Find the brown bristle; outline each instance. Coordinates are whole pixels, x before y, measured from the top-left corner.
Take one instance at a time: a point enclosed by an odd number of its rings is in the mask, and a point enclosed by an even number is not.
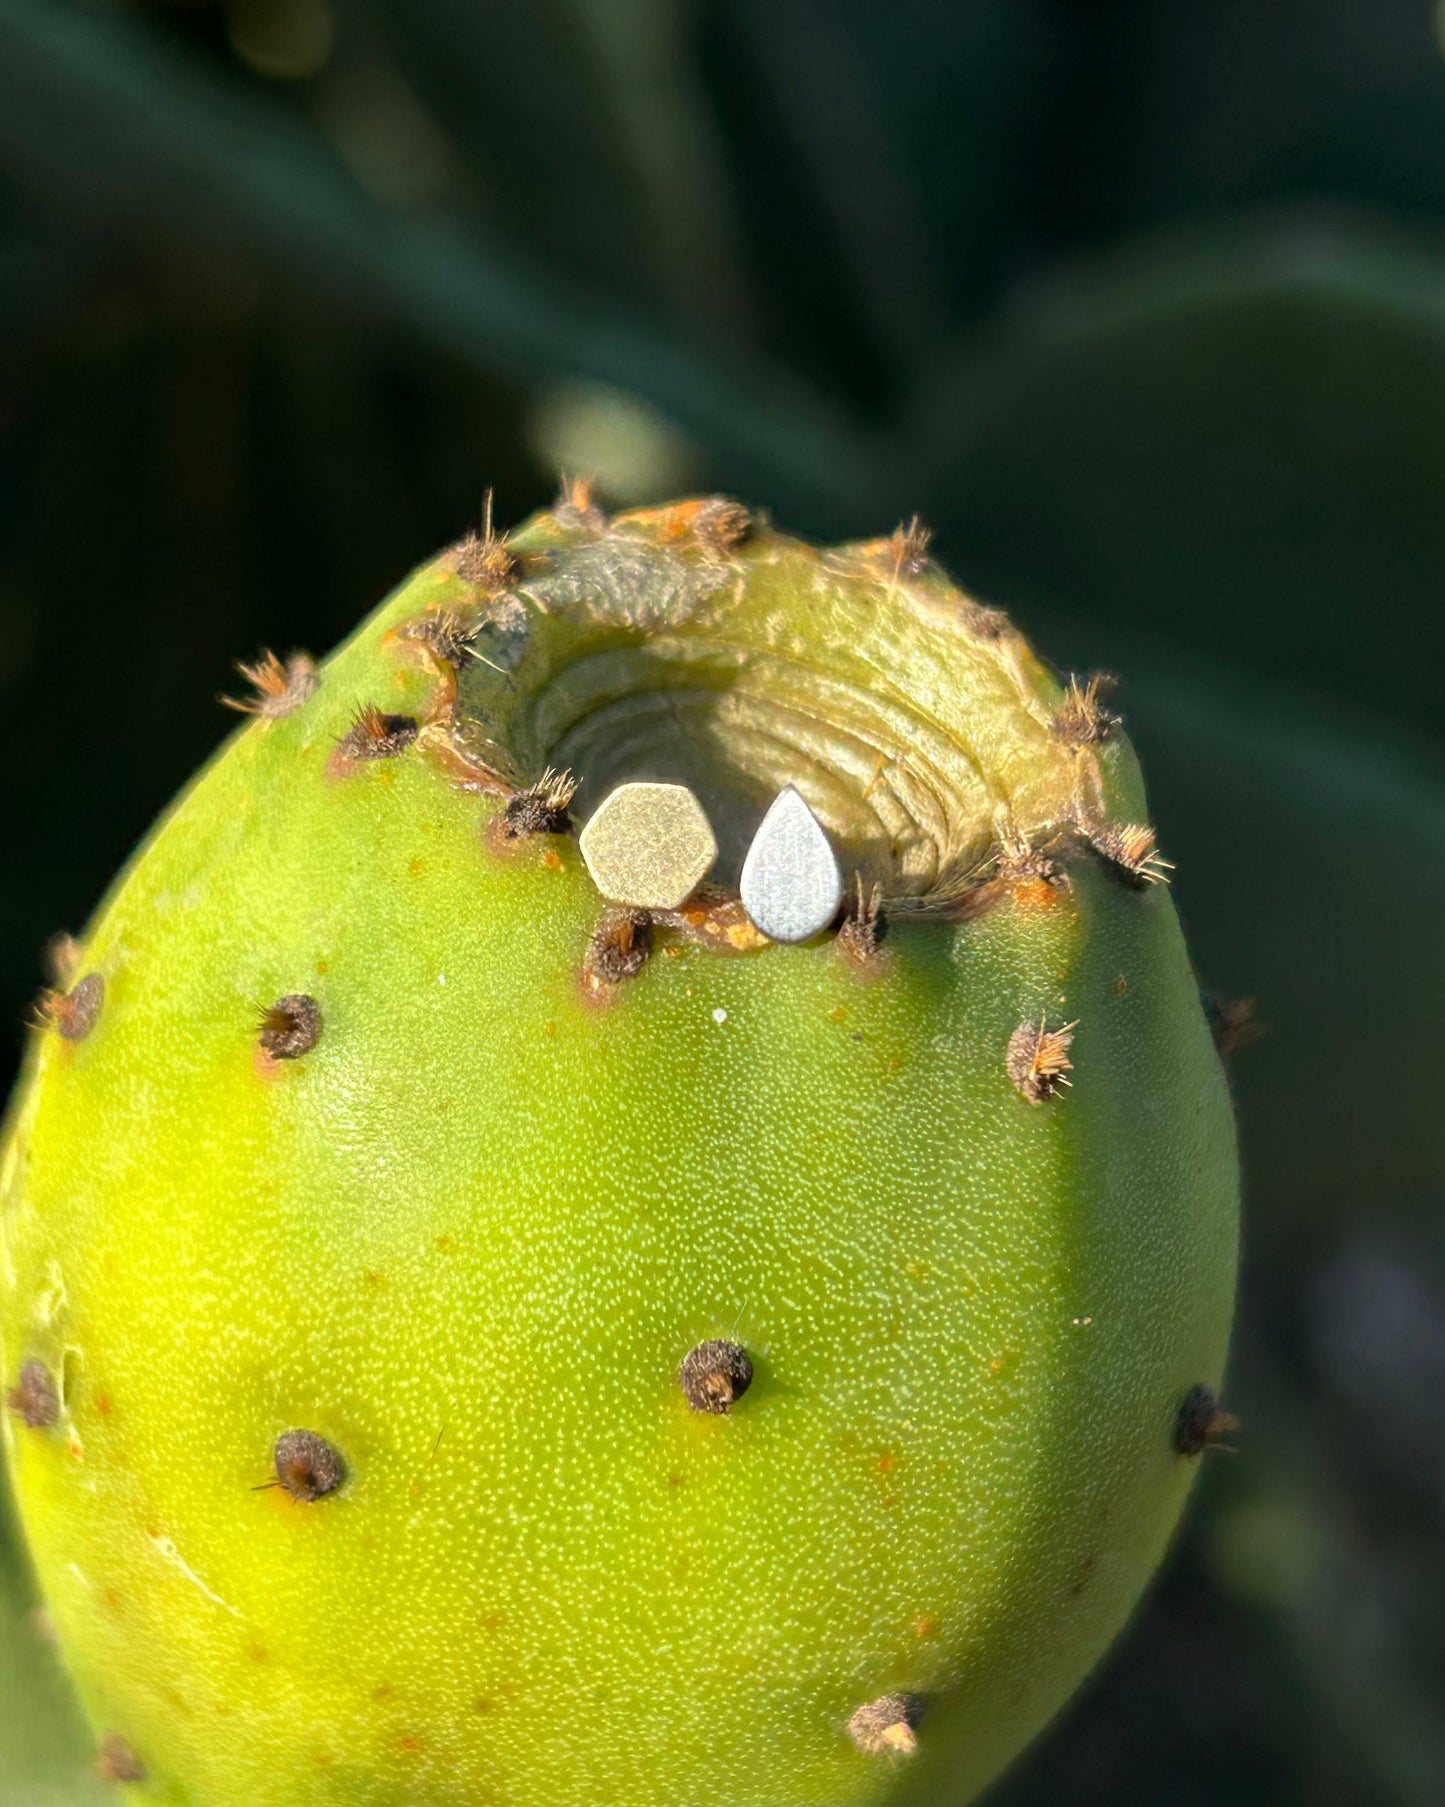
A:
[[[1240,1421],[1235,1415],[1223,1409],[1214,1390],[1207,1383],[1199,1383],[1191,1389],[1182,1402],[1176,1417],[1173,1436],[1174,1449],[1182,1457],[1193,1458],[1212,1448],[1227,1448],[1222,1439],[1240,1428]]]
[[[549,766],[535,783],[509,800],[503,812],[504,834],[508,838],[539,834],[563,834],[571,831],[572,821],[569,805],[579,783],[569,770],[558,771]]]
[[[859,964],[864,965],[874,960],[888,932],[888,919],[883,907],[881,884],[876,882],[865,892],[862,874],[855,871],[855,888],[844,900],[842,920],[837,933],[836,943],[840,951]]]
[[[260,1012],[259,1046],[275,1060],[292,1060],[302,1056],[314,1049],[322,1030],[322,1015],[316,1000],[307,994],[294,993],[285,995]]]
[[[474,641],[476,632],[475,626],[458,610],[436,609],[397,629],[398,637],[421,645],[439,661],[455,670],[459,669],[469,657],[475,657]]]
[[[42,993],[37,1008],[38,1025],[52,1027],[65,1041],[78,1042],[90,1034],[99,1018],[104,1002],[105,985],[103,977],[98,973],[93,972],[86,975],[68,991],[48,990]]]
[[[1078,1020],[1051,1030],[1046,1027],[1046,1018],[1041,1016],[1038,1022],[1025,1021],[1015,1029],[1009,1040],[1006,1057],[1006,1070],[1011,1081],[1023,1097],[1032,1104],[1039,1104],[1055,1096],[1058,1089],[1071,1083],[1065,1076],[1072,1069],[1068,1054]]]
[[[51,1370],[41,1360],[26,1360],[20,1369],[16,1385],[8,1391],[7,1405],[31,1430],[50,1429],[57,1423],[60,1411],[59,1393]]]
[[[308,1503],[334,1492],[345,1477],[345,1465],[339,1452],[328,1442],[312,1431],[298,1429],[285,1432],[277,1440],[274,1450],[274,1464],[277,1481],[292,1497]]]
[[[368,703],[360,706],[353,716],[349,731],[337,742],[337,756],[342,763],[396,756],[413,743],[419,731],[418,719],[410,715],[387,713],[377,705]]]
[[[617,984],[640,973],[654,950],[654,932],[651,914],[643,909],[619,906],[606,909],[589,939],[583,962],[583,976],[590,989]]]
[[[1038,880],[1053,885],[1063,878],[1063,869],[1057,861],[1032,844],[1026,836],[1013,827],[1001,826],[998,831],[999,841],[998,849],[993,858],[993,869],[998,879],[1009,887]]]
[[[1224,1058],[1260,1039],[1266,1032],[1265,1026],[1256,1019],[1257,1001],[1250,997],[1232,1001],[1220,999],[1207,992],[1202,994],[1202,1002],[1217,1051]]]
[[[1094,673],[1082,686],[1076,675],[1069,678],[1063,702],[1052,718],[1055,736],[1066,743],[1080,745],[1102,742],[1110,738],[1122,723],[1122,717],[1106,707],[1102,699],[1116,687],[1117,679],[1109,673]]]
[[[924,1714],[925,1703],[921,1696],[909,1693],[896,1692],[882,1696],[859,1707],[849,1719],[847,1727],[849,1735],[859,1750],[869,1755],[884,1754],[909,1755],[917,1748],[915,1729]]]
[[[692,1411],[716,1415],[729,1413],[732,1407],[747,1391],[753,1379],[753,1364],[741,1345],[726,1339],[709,1339],[695,1346],[683,1358],[678,1371],[678,1382]]]
[[[1174,865],[1157,851],[1155,829],[1145,824],[1125,824],[1092,831],[1088,837],[1092,846],[1114,872],[1128,881],[1140,886],[1167,882]]]
[[[484,504],[482,532],[470,531],[454,550],[454,568],[463,581],[488,591],[494,591],[504,586],[516,568],[516,558],[507,543],[506,536],[495,533],[492,518],[492,493],[488,491]]]
[[[563,474],[560,491],[552,511],[561,525],[596,533],[604,531],[607,525],[607,516],[594,499],[593,479],[589,476],[568,476]]]
[[[319,686],[320,679],[313,661],[305,652],[293,651],[283,664],[270,649],[265,649],[255,662],[236,661],[236,668],[252,687],[252,695],[240,698],[223,695],[219,699],[225,707],[272,720],[288,716],[306,702]]]
[[[147,1781],[147,1772],[144,1765],[128,1742],[120,1734],[112,1732],[104,1735],[95,1760],[95,1771],[104,1781],[120,1784],[139,1784]]]

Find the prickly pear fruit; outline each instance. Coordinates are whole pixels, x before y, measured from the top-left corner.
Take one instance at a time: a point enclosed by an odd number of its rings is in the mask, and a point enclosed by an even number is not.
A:
[[[920,531],[819,551],[718,499],[606,517],[576,487],[509,538],[477,534],[414,574],[328,662],[262,660],[246,725],[170,812],[119,884],[46,998],[0,1173],[5,1436],[25,1529],[108,1774],[146,1800],[226,1807],[337,1803],[790,1807],[967,1800],[1039,1729],[1107,1646],[1160,1557],[1217,1417],[1236,1256],[1236,1163],[1229,1101],[1149,828],[1135,759],[1097,683],[1059,685],[1002,615],[968,601],[930,560]],[[845,881],[834,918],[808,940],[769,941],[741,906],[738,878],[762,818],[794,785]],[[687,786],[719,852],[695,887],[696,843],[646,853],[647,902],[584,864],[574,832],[624,783]],[[625,871],[651,818],[599,823],[596,869]]]

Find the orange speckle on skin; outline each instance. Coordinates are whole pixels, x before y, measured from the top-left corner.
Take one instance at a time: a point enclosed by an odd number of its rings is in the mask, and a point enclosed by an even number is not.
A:
[[[885,1454],[878,1459],[875,1465],[877,1471],[881,1473],[890,1473],[896,1467],[897,1457],[891,1452]]]
[[[270,1660],[270,1654],[268,1650],[262,1647],[256,1646],[248,1649],[248,1656],[251,1661],[258,1664],[264,1664]]]
[[[333,1759],[329,1753],[321,1752],[315,1752],[312,1758],[312,1762],[315,1767],[325,1769],[331,1766]]]
[[[374,1688],[371,1693],[371,1700],[378,1702],[383,1702],[393,1697],[395,1693],[395,1686],[386,1682]]]
[[[900,1070],[904,1064],[903,1060],[897,1056],[890,1056],[888,1062],[890,1070]]]
[[[413,856],[408,863],[409,874],[414,877],[422,874],[425,870],[425,861],[419,856]]]
[[[939,1621],[931,1615],[926,1615],[916,1621],[913,1628],[915,1636],[921,1639],[931,1638],[937,1635],[939,1628]]]
[[[478,1698],[473,1703],[473,1711],[479,1714],[491,1713],[494,1703],[488,1698]]]
[[[549,1036],[555,1036],[557,1032],[557,1025],[555,1021],[548,1020],[543,1026],[544,1033]]]
[[[110,1417],[114,1411],[113,1403],[108,1395],[103,1394],[96,1396],[95,1406],[98,1413],[104,1417]]]
[[[1122,996],[1127,992],[1128,986],[1128,981],[1126,975],[1120,974],[1116,979],[1113,984],[1112,990],[1115,996]]]
[[[685,950],[681,947],[674,945],[667,945],[664,950],[666,955],[671,958],[677,959],[682,957]]]
[[[840,1023],[845,1020],[847,1012],[844,1006],[840,1005],[836,1005],[827,1012],[828,1019],[833,1022]]]
[[[1010,894],[1015,904],[1023,909],[1038,910],[1052,909],[1059,902],[1060,892],[1041,877],[1016,883],[1011,888]]]
[[[329,970],[329,961],[319,959],[316,963],[315,969],[318,975],[324,976]]]
[[[388,1284],[387,1276],[379,1270],[367,1270],[363,1276],[365,1284],[370,1291],[380,1291],[385,1289]]]
[[[564,863],[556,850],[549,847],[543,854],[541,864],[550,871],[559,871],[563,870]]]
[[[448,1234],[440,1234],[435,1239],[435,1246],[439,1252],[450,1252],[455,1246],[453,1237]]]

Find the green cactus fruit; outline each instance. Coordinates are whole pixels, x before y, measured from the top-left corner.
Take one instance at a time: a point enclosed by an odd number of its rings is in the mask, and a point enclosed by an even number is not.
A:
[[[423,567],[326,663],[261,661],[251,715],[143,847],[47,995],[0,1171],[5,1438],[28,1543],[108,1773],[142,1800],[200,1806],[833,1807],[969,1800],[1052,1714],[1113,1638],[1160,1557],[1207,1444],[1216,1439],[1236,1254],[1237,1171],[1230,1102],[1150,830],[1136,761],[1097,683],[1059,685],[1001,614],[968,601],[930,560],[921,531],[820,551],[717,499],[605,517],[577,486],[507,539],[487,531]],[[738,894],[758,824],[792,784],[827,837],[769,867],[773,902],[817,908],[831,848],[844,885],[832,920],[797,942],[766,937]],[[627,783],[688,787],[677,812],[609,803]]]

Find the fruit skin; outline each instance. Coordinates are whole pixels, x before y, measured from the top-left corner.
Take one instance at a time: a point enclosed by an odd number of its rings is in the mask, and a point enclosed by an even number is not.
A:
[[[1222,1378],[1236,1263],[1237,1170],[1229,1098],[1167,891],[1090,850],[1144,814],[1137,768],[1120,734],[1080,732],[1074,702],[998,619],[966,602],[906,534],[821,555],[709,500],[605,522],[575,495],[503,544],[489,534],[420,569],[304,686],[294,706],[262,708],[174,806],[95,919],[74,972],[104,977],[103,1005],[84,1035],[38,1034],[0,1168],[0,1350],[6,1382],[37,1359],[58,1378],[58,1424],[3,1417],[19,1506],[50,1609],[98,1737],[119,1736],[146,1773],[133,1798],[217,1807],[304,1803],[807,1807],[969,1800],[1052,1714],[1114,1636],[1161,1555],[1197,1467],[1173,1447],[1181,1401]],[[787,948],[666,919],[646,965],[614,985],[587,963],[603,907],[570,835],[524,829],[526,790],[560,751],[583,779],[582,808],[626,776],[682,777],[703,792],[727,855],[783,766],[884,893],[888,940],[860,962],[826,937]],[[877,698],[902,772],[919,744],[949,766],[941,862],[918,840],[886,871],[841,730],[858,739]],[[688,1350],[717,1337],[745,1347],[754,1378],[727,1413],[691,1412],[676,1379]],[[1067,1089],[1033,1102],[1009,1079],[1009,1044],[1027,1021],[1075,1028]],[[276,1440],[299,1430],[337,1452],[341,1480],[316,1498],[277,1484]],[[847,1730],[861,1706],[891,1696],[923,1702],[911,1748],[861,1749]],[[281,1060],[257,1042],[263,1012],[309,997],[320,1027],[309,1051]],[[737,729],[728,687],[762,700]]]

